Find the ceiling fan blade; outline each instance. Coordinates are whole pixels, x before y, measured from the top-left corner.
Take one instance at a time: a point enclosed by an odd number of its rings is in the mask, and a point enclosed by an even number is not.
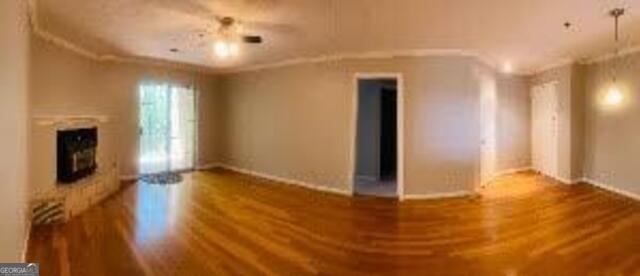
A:
[[[277,33],[286,34],[290,34],[297,33],[298,29],[288,24],[275,23],[271,22],[264,21],[246,20],[241,21],[243,26],[248,32],[259,31],[273,32]]]
[[[243,42],[251,44],[259,44],[263,42],[263,38],[261,36],[253,35],[246,35],[242,37],[243,41]]]

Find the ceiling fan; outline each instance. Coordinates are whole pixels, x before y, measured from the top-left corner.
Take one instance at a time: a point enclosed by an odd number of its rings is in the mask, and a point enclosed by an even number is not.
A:
[[[243,33],[241,24],[234,17],[217,17],[216,19],[220,25],[214,35],[213,51],[216,56],[220,58],[227,58],[237,56],[239,52],[240,43],[259,44],[263,42],[263,38],[258,35],[248,35]]]

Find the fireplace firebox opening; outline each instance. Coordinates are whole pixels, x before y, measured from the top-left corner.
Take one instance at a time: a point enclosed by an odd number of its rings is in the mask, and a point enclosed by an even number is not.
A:
[[[63,130],[57,132],[57,179],[60,184],[70,184],[93,174],[97,168],[96,159],[96,154],[98,142],[97,132],[97,128],[83,128],[81,129]]]

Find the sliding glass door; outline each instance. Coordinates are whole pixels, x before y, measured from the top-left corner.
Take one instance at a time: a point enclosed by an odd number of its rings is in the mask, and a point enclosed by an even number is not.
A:
[[[144,83],[139,86],[139,108],[140,112],[139,117],[140,135],[139,142],[139,165],[141,174],[148,174],[172,171],[190,170],[194,168],[196,131],[196,98],[194,89],[190,87],[180,86],[163,83]]]

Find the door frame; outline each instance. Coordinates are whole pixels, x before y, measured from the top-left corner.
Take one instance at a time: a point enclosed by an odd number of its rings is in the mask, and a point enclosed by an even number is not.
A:
[[[199,147],[199,133],[200,129],[199,124],[200,122],[199,105],[201,94],[199,90],[197,85],[193,84],[189,84],[187,87],[193,91],[193,113],[194,111],[193,133],[194,137],[193,138],[193,161],[192,167],[189,171],[197,171],[199,167],[199,157],[200,152]]]
[[[350,163],[351,167],[349,171],[350,194],[355,194],[355,178],[357,163],[357,134],[358,122],[359,100],[359,80],[396,79],[397,83],[396,91],[397,103],[396,115],[397,123],[396,137],[397,141],[396,174],[396,193],[398,200],[404,200],[404,181],[405,177],[404,162],[404,107],[405,109],[404,81],[402,73],[393,73],[357,72],[353,78],[352,108],[351,133],[351,144]]]

